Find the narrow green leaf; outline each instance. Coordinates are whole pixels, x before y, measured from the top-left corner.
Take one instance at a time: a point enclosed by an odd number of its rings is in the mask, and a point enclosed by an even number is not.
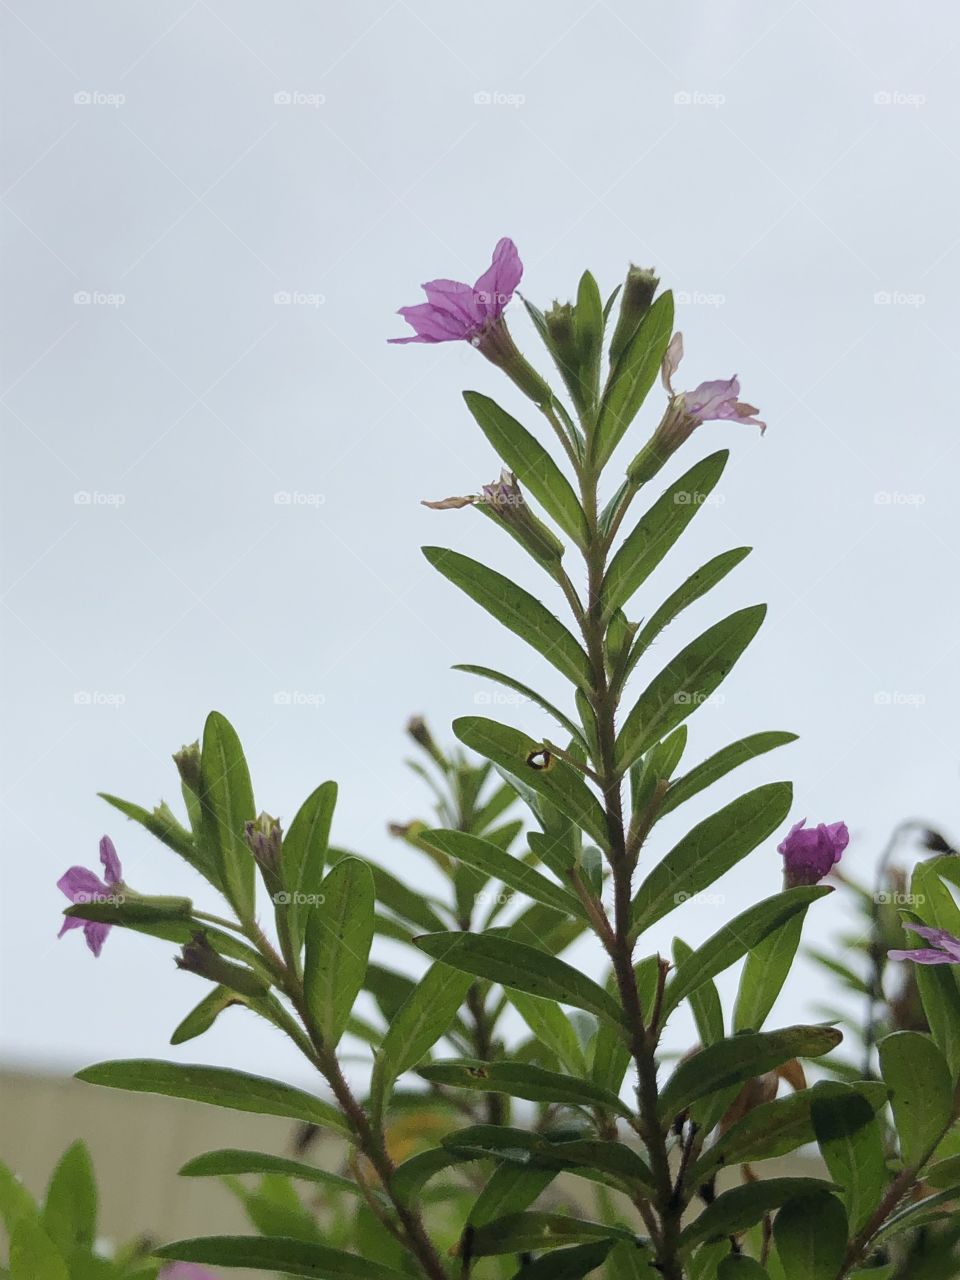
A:
[[[375,1111],[382,1112],[394,1082],[404,1072],[419,1063],[449,1028],[473,980],[453,966],[436,962],[413,988],[409,996],[392,1018],[375,1062],[371,1085],[371,1095]]]
[[[696,950],[689,958],[679,964],[666,990],[663,1003],[663,1019],[703,983],[722,972],[754,947],[785,921],[796,915],[803,915],[811,903],[831,892],[830,886],[803,886],[788,890],[761,901],[730,921]]]
[[[136,822],[178,854],[217,888],[221,887],[218,868],[197,845],[192,834],[176,821],[172,821],[162,808],[152,811],[108,793],[100,792],[99,797],[128,818]]]
[[[691,798],[740,765],[776,748],[796,740],[797,735],[789,732],[770,731],[751,735],[722,749],[679,778],[671,785],[658,810],[658,818],[663,816]]]
[[[798,914],[772,932],[750,951],[742,972],[734,1012],[733,1031],[760,1030],[776,1001],[792,966],[801,938],[804,918]]]
[[[310,1277],[314,1280],[403,1280],[405,1274],[363,1257],[311,1242],[274,1236],[224,1236],[186,1239],[153,1250],[156,1257],[224,1267],[240,1267],[282,1272],[286,1275]]]
[[[175,1045],[182,1044],[205,1033],[211,1027],[222,1012],[232,1005],[247,1003],[237,993],[224,986],[218,986],[211,989],[180,1023],[171,1035],[170,1044]]]
[[[576,1033],[569,1019],[557,1003],[508,988],[506,995],[538,1040],[554,1053],[565,1068],[577,1075],[585,1075],[586,1067],[584,1053]]]
[[[601,466],[606,462],[639,410],[659,371],[673,328],[673,296],[668,290],[654,301],[612,370],[602,398],[596,426],[591,443],[593,456]]]
[[[834,1280],[841,1270],[847,1246],[848,1232],[847,1215],[839,1199],[826,1191],[810,1197],[794,1200],[783,1207],[774,1219],[773,1232],[778,1256],[783,1268],[785,1280]]]
[[[361,1188],[353,1181],[304,1162],[259,1152],[236,1149],[223,1149],[205,1153],[188,1161],[179,1171],[179,1176],[190,1177],[230,1176],[248,1174],[278,1174],[308,1182],[322,1184],[353,1195],[361,1196]]]
[[[530,432],[489,397],[473,391],[464,391],[465,402],[496,453],[556,522],[580,547],[584,546],[588,537],[585,516],[572,487],[551,456]]]
[[[841,1033],[832,1028],[812,1026],[794,1026],[770,1032],[745,1033],[722,1040],[706,1047],[680,1063],[669,1078],[660,1095],[660,1114],[667,1121],[698,1099],[770,1070],[795,1057],[821,1057],[842,1041]]]
[[[615,1245],[608,1258],[607,1269],[609,1273],[609,1280],[661,1280],[662,1273],[654,1269],[649,1251],[639,1240],[632,1243],[620,1242]]]
[[[495,618],[529,644],[578,687],[590,689],[591,673],[587,656],[572,634],[542,603],[507,577],[470,558],[449,549],[428,546],[422,549],[426,559],[445,576],[490,613]]]
[[[501,1093],[528,1100],[589,1108],[599,1107],[626,1118],[632,1115],[631,1110],[613,1093],[590,1081],[524,1063],[504,1061],[488,1063],[473,1058],[436,1062],[421,1069],[424,1078],[447,1086],[485,1092]]]
[[[0,1218],[8,1237],[12,1235],[14,1226],[20,1218],[26,1215],[36,1219],[37,1213],[37,1206],[33,1198],[24,1186],[19,1177],[4,1163],[0,1162]]]
[[[583,403],[589,407],[595,406],[598,397],[600,367],[603,343],[604,321],[603,303],[596,280],[590,272],[585,271],[579,283],[574,319],[574,325],[578,357],[578,371]]]
[[[69,1147],[55,1167],[47,1189],[41,1223],[49,1238],[64,1257],[69,1258],[75,1249],[90,1250],[96,1237],[98,1194],[90,1154],[84,1142],[76,1141]]]
[[[511,1214],[489,1223],[473,1232],[470,1241],[470,1254],[475,1258],[544,1249],[553,1249],[568,1244],[593,1240],[608,1240],[611,1246],[616,1239],[633,1240],[633,1234],[625,1229],[555,1213],[528,1212]]]
[[[201,760],[201,843],[205,854],[217,867],[224,892],[242,921],[252,919],[255,908],[255,863],[244,839],[245,824],[256,817],[254,798],[249,773],[239,738],[229,721],[218,712],[211,712],[205,724]]]
[[[688,577],[654,612],[636,635],[627,663],[627,674],[633,671],[637,663],[653,642],[672,621],[686,608],[704,595],[716,585],[749,554],[752,548],[740,547],[717,555]]]
[[[374,879],[377,900],[394,913],[413,924],[429,930],[436,930],[445,928],[445,922],[431,905],[427,897],[408,886],[380,865],[371,862],[369,866]]]
[[[417,945],[434,958],[463,971],[513,989],[587,1010],[618,1025],[622,1023],[622,1013],[619,1004],[602,988],[578,969],[530,945],[492,934],[476,934],[465,932],[450,932],[420,936],[415,940]]]
[[[724,1038],[725,1032],[723,1010],[715,984],[708,978],[688,995],[701,1045],[708,1045]],[[673,944],[674,961],[677,969],[689,963],[695,952],[682,939],[676,938]]]
[[[705,496],[711,492],[720,478],[729,455],[729,450],[720,450],[697,463],[672,484],[644,514],[613,557],[602,583],[601,600],[604,618],[609,619],[617,609],[623,607],[663,559],[698,511]]]
[[[557,1175],[556,1170],[530,1169],[510,1164],[502,1164],[493,1173],[470,1209],[467,1220],[472,1228],[482,1227],[502,1216],[505,1211],[518,1212],[524,1210],[534,1203],[541,1193],[553,1182]]]
[[[14,1228],[10,1243],[9,1269],[12,1280],[70,1280],[66,1262],[37,1219],[29,1215],[21,1217]]]
[[[646,688],[629,714],[617,739],[616,753],[618,767],[625,770],[659,739],[689,716],[723,681],[758,630],[766,613],[766,605],[756,605],[739,610],[708,629],[677,654]]]
[[[882,1077],[892,1091],[891,1104],[900,1141],[901,1155],[905,1165],[917,1166],[924,1162],[950,1124],[953,1113],[954,1086],[949,1066],[941,1051],[929,1036],[913,1031],[898,1031],[884,1038],[878,1046]]]
[[[881,1200],[887,1181],[882,1132],[871,1105],[852,1085],[836,1084],[827,1092],[821,1092],[812,1098],[811,1115],[820,1151],[832,1177],[842,1189],[842,1198],[848,1215],[851,1234],[855,1234],[862,1229]]]
[[[741,1232],[761,1221],[764,1215],[798,1197],[803,1197],[829,1189],[830,1184],[814,1178],[799,1177],[766,1179],[736,1187],[722,1194],[685,1228],[680,1237],[680,1247],[687,1250],[702,1242]]]
[[[548,879],[532,867],[500,849],[489,841],[465,832],[450,830],[431,830],[421,834],[421,840],[449,856],[501,881],[509,887],[563,913],[586,918],[586,912],[578,897]]]
[[[300,898],[319,894],[328,850],[330,830],[337,798],[337,784],[329,780],[316,788],[297,811],[283,840],[281,854],[281,879],[292,900],[287,905],[289,929],[294,950],[298,953],[310,904]]]
[[[349,857],[338,862],[324,879],[320,895],[321,901],[314,905],[307,920],[304,974],[304,992],[311,1017],[327,1048],[335,1048],[343,1034],[356,998],[363,985],[374,929],[374,880],[368,865],[357,858]]]
[[[597,843],[605,848],[608,840],[604,813],[596,797],[578,773],[565,762],[551,756],[546,768],[542,766],[542,745],[518,730],[481,717],[462,717],[453,722],[453,730],[459,740],[517,778],[522,786],[542,796],[580,827]]]
[[[604,1263],[613,1245],[614,1241],[597,1241],[555,1251],[537,1260],[524,1264],[512,1280],[580,1280],[594,1271]]]
[[[697,825],[666,855],[641,884],[633,900],[633,935],[637,936],[692,895],[703,891],[750,853],[780,825],[788,813],[792,802],[792,787],[788,782],[763,785],[738,798]]]
[[[582,731],[575,723],[540,694],[513,678],[486,667],[473,664],[455,664],[452,669],[475,675],[493,681],[513,690],[538,705],[557,721],[571,737],[583,743]]]
[[[77,1078],[86,1082],[129,1091],[152,1093],[188,1099],[240,1111],[298,1119],[340,1132],[347,1132],[347,1125],[339,1111],[329,1104],[310,1094],[273,1080],[231,1069],[192,1064],[180,1064],[148,1059],[112,1061],[94,1065],[76,1073]]]
[[[957,1215],[956,1204],[960,1196],[960,1186],[954,1186],[946,1190],[911,1203],[891,1217],[872,1241],[874,1247],[881,1248],[890,1240],[904,1231],[943,1221],[950,1222],[956,1229]],[[956,1238],[955,1234],[952,1240],[955,1244]],[[937,1206],[945,1206],[942,1210]]]

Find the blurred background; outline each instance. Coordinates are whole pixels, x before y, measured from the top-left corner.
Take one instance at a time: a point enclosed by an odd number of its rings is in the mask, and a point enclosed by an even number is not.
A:
[[[170,753],[196,737],[211,706],[228,714],[245,740],[259,804],[287,821],[313,786],[331,776],[342,785],[334,839],[430,887],[430,869],[385,826],[428,814],[428,799],[403,767],[405,720],[419,711],[445,741],[451,718],[480,710],[539,735],[553,730],[539,710],[449,668],[453,662],[484,662],[564,697],[530,650],[459,596],[418,554],[421,542],[458,546],[541,589],[518,550],[470,512],[427,512],[418,500],[474,491],[498,468],[458,396],[464,386],[488,392],[533,426],[523,399],[467,345],[388,347],[426,278],[477,278],[499,236],[514,237],[526,266],[522,290],[539,304],[569,297],[586,266],[609,292],[632,262],[656,268],[676,294],[688,354],[677,385],[737,374],[770,430],[708,423],[660,479],[664,485],[702,453],[728,445],[734,454],[714,498],[632,607],[645,614],[709,554],[746,543],[757,550],[715,595],[693,607],[659,643],[639,683],[722,612],[766,599],[770,616],[744,662],[691,722],[690,762],[753,730],[794,729],[801,739],[699,799],[699,817],[761,780],[795,778],[796,818],[849,823],[848,871],[865,880],[892,826],[914,814],[958,835],[955,362],[958,342],[958,103],[954,57],[960,18],[953,6],[856,1],[714,0],[669,7],[613,1],[472,7],[394,0],[337,5],[161,0],[151,4],[6,4],[3,339],[3,1056],[6,1096],[53,1115],[27,1077],[57,1077],[109,1056],[195,1057],[309,1083],[309,1072],[271,1030],[228,1013],[198,1046],[170,1049],[168,1034],[203,991],[158,942],[115,933],[96,962],[76,934],[56,942],[63,900],[54,883],[69,864],[96,865],[98,837],[113,835],[129,882],[142,892],[183,892],[216,909],[190,871],[95,797],[103,789],[149,806],[179,794]],[[651,935],[662,948],[678,930],[695,942],[781,880],[774,840]],[[810,1014],[823,989],[802,967],[781,997],[781,1022]],[[817,910],[818,946],[845,930],[845,903]],[[656,388],[622,455],[636,449],[663,409]],[[518,304],[511,325],[532,360],[547,368]],[[98,1090],[68,1085],[64,1128]],[[661,853],[683,830],[668,819],[657,829]],[[600,962],[586,941],[572,955],[587,968]],[[671,1046],[690,1044],[690,1027],[677,1018]]]

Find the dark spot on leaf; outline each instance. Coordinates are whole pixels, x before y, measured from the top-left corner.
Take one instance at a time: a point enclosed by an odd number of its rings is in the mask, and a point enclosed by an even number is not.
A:
[[[527,757],[526,762],[527,766],[537,770],[547,770],[554,764],[554,758],[550,752],[544,748],[540,748],[530,753]]]

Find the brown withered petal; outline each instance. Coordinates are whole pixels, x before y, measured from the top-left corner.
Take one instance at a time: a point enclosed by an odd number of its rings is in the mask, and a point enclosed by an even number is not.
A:
[[[421,505],[434,510],[458,509],[472,505],[477,501],[476,497],[471,495],[465,496],[452,496],[438,501],[421,500]]]

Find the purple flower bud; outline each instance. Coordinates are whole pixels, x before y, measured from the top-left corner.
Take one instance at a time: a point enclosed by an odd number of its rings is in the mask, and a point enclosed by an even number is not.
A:
[[[109,836],[103,835],[99,845],[100,860],[104,870],[104,881],[92,870],[78,866],[71,867],[57,882],[57,886],[74,905],[99,902],[109,902],[116,898],[116,887],[122,885],[122,868],[114,845]],[[62,937],[66,932],[79,927],[83,928],[87,945],[95,957],[99,957],[104,943],[112,927],[108,924],[94,921],[86,921],[79,917],[66,917],[58,935]]]
[[[898,950],[891,950],[887,953],[892,960],[908,960],[925,965],[960,964],[960,940],[945,930],[905,922],[904,928],[933,944],[931,948],[925,948]]]
[[[263,997],[269,988],[253,971],[243,965],[235,964],[223,958],[211,945],[205,931],[196,931],[189,942],[185,943],[175,961],[178,968],[205,978],[240,994],[251,997]]]
[[[778,851],[784,858],[784,875],[786,888],[815,884],[825,877],[839,861],[849,841],[849,833],[845,823],[821,824],[811,828],[805,828],[806,819],[802,819],[792,827],[785,839],[778,846]]]
[[[190,790],[199,795],[201,788],[201,754],[199,742],[195,741],[191,744],[182,746],[180,750],[172,755],[182,781]]]
[[[276,872],[279,868],[282,844],[282,830],[279,821],[262,811],[256,820],[246,822],[244,833],[246,843],[251,850],[257,862],[265,871]]]

